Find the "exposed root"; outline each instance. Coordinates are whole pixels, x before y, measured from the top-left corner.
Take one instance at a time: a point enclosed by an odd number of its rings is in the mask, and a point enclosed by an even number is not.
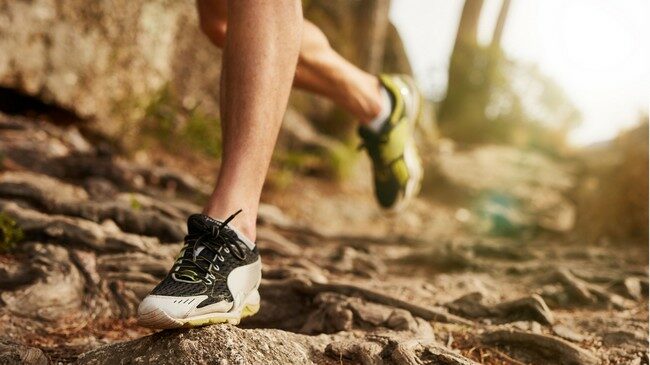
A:
[[[142,235],[153,236],[165,241],[181,241],[185,233],[184,225],[182,219],[177,218],[180,214],[171,215],[168,208],[163,211],[143,206],[136,196],[125,197],[117,196],[113,199],[104,201],[89,201],[85,190],[76,186],[67,184],[56,179],[44,175],[29,173],[6,172],[0,176],[0,197],[23,200],[51,214],[63,215],[84,218],[98,223],[109,219],[113,221],[124,231]]]
[[[461,317],[451,314],[440,308],[427,307],[407,302],[370,289],[357,286],[352,284],[336,283],[320,283],[302,280],[283,280],[281,281],[264,281],[263,284],[267,289],[274,287],[278,290],[283,290],[292,289],[304,293],[314,295],[325,292],[332,292],[342,294],[348,296],[356,296],[361,297],[369,301],[388,306],[403,309],[418,317],[431,321],[460,324],[473,326],[472,322]]]
[[[55,239],[60,242],[74,244],[101,252],[122,252],[126,251],[149,252],[156,249],[159,244],[157,238],[147,237],[124,233],[114,226],[103,224],[101,225],[88,220],[57,215],[49,215],[33,210],[20,207],[15,203],[0,200],[0,209],[15,220],[25,233],[28,238],[37,239]]]
[[[453,312],[469,318],[489,318],[499,323],[505,323],[523,320],[527,320],[536,321],[542,324],[548,325],[554,322],[553,314],[544,301],[540,296],[534,294],[529,297],[503,302],[493,306],[489,306],[482,303],[483,296],[479,293],[471,293],[460,298],[448,304],[447,307]]]
[[[363,364],[384,364],[407,365],[435,364],[448,365],[477,365],[473,361],[455,353],[430,339],[405,339],[395,336],[376,336],[370,335],[360,339],[345,340],[334,342],[328,345],[325,351],[330,356],[337,359],[346,359]]]
[[[46,365],[50,362],[41,349],[19,345],[0,338],[0,364],[14,364],[37,365]]]
[[[338,294],[325,292],[317,295],[314,300],[317,308],[307,319],[300,332],[309,334],[322,333],[332,333],[340,331],[348,331],[354,328],[369,330],[379,327],[400,331],[408,331],[421,338],[433,338],[433,331],[429,323],[419,318],[414,318],[408,311],[366,301],[362,299],[353,297],[348,297]]]
[[[522,356],[526,358],[524,360],[534,363],[543,363],[567,365],[583,365],[598,364],[599,360],[591,353],[577,346],[559,338],[549,335],[532,333],[514,330],[498,330],[485,333],[481,337],[481,342],[488,344],[503,345],[509,348],[514,357]]]
[[[583,304],[599,304],[607,306],[611,306],[617,309],[627,309],[635,306],[632,302],[598,285],[587,282],[577,277],[568,269],[562,268],[556,272],[555,277],[566,289],[567,293],[573,300]]]

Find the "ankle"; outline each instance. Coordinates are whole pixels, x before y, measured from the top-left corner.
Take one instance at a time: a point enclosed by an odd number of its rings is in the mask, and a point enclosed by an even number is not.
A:
[[[256,238],[256,214],[251,214],[250,211],[243,210],[235,219],[228,223],[229,227],[233,228],[252,242],[255,242]],[[235,212],[225,212],[215,209],[205,208],[202,213],[212,218],[223,222],[228,216]]]
[[[256,226],[253,222],[253,224],[245,224],[242,222],[232,222],[228,224],[252,242],[255,243],[256,237]]]
[[[359,106],[359,112],[357,116],[361,124],[367,124],[371,121],[376,118],[376,116],[382,112],[383,105],[382,102],[383,100],[381,90],[382,90],[382,86],[378,78],[369,74],[367,75],[363,75],[364,81],[357,84],[359,85],[363,85],[359,90],[360,99]]]

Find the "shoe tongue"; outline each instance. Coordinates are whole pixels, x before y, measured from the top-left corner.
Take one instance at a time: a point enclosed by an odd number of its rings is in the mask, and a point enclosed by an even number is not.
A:
[[[206,215],[202,214],[192,214],[188,219],[187,223],[188,229],[188,233],[192,234],[203,233],[212,229],[213,226],[218,226],[222,223]]]
[[[194,214],[189,217],[187,222],[189,234],[202,234],[211,231],[214,226],[217,226],[221,228],[222,222],[203,214]],[[234,233],[240,241],[241,241],[248,247],[252,250],[255,246],[255,243],[251,241],[234,228],[227,225],[223,227],[223,231],[234,232]]]

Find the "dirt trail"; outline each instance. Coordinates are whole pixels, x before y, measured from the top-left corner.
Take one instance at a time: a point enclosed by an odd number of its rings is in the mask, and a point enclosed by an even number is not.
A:
[[[452,220],[453,209],[421,200],[399,218],[377,214],[365,184],[336,189],[305,177],[287,192],[267,192],[260,215],[259,244],[264,262],[261,311],[239,327],[217,326],[152,334],[136,325],[134,316],[139,300],[164,276],[181,244],[186,216],[199,210],[197,202],[209,187],[206,183],[162,166],[140,165],[114,154],[101,140],[91,143],[74,128],[64,128],[31,119],[0,115],[0,207],[5,238],[9,221],[16,222],[25,236],[10,253],[0,254],[0,363],[64,363],[77,361],[84,364],[143,363],[285,363],[444,364],[648,364],[648,306],[647,249],[636,246],[583,246],[549,233],[530,240],[475,237]]]

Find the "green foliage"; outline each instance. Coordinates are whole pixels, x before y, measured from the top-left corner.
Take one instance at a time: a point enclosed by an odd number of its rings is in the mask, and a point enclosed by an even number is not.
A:
[[[222,141],[219,118],[200,111],[200,105],[189,109],[182,106],[178,99],[168,87],[161,90],[151,101],[146,108],[145,116],[142,126],[142,132],[146,135],[150,136],[163,143],[171,149],[184,149],[188,148],[216,158],[220,157]]]
[[[132,194],[131,193],[130,200],[130,205],[133,210],[138,211],[142,209],[142,205],[140,201]]]
[[[347,178],[350,174],[358,159],[358,151],[346,145],[342,144],[331,149],[304,150],[302,151],[290,150],[280,147],[274,152],[273,159],[273,164],[279,168],[269,175],[273,185],[279,188],[283,188],[289,185],[295,174],[323,177],[341,180]]]
[[[5,214],[0,212],[0,252],[8,252],[14,248],[17,243],[23,240],[24,236],[22,229],[18,226],[16,222]]]
[[[358,160],[360,153],[356,148],[353,148],[345,144],[341,144],[341,145],[333,149],[329,152],[327,157],[333,173],[336,178],[343,180],[349,177]]]
[[[471,143],[496,143],[509,144],[537,149],[554,154],[563,149],[567,132],[578,123],[579,115],[576,109],[567,98],[562,89],[552,80],[544,75],[534,66],[517,63],[506,58],[500,49],[466,44],[457,45],[450,64],[449,85],[446,98],[440,106],[440,128],[443,134],[460,142]]]

